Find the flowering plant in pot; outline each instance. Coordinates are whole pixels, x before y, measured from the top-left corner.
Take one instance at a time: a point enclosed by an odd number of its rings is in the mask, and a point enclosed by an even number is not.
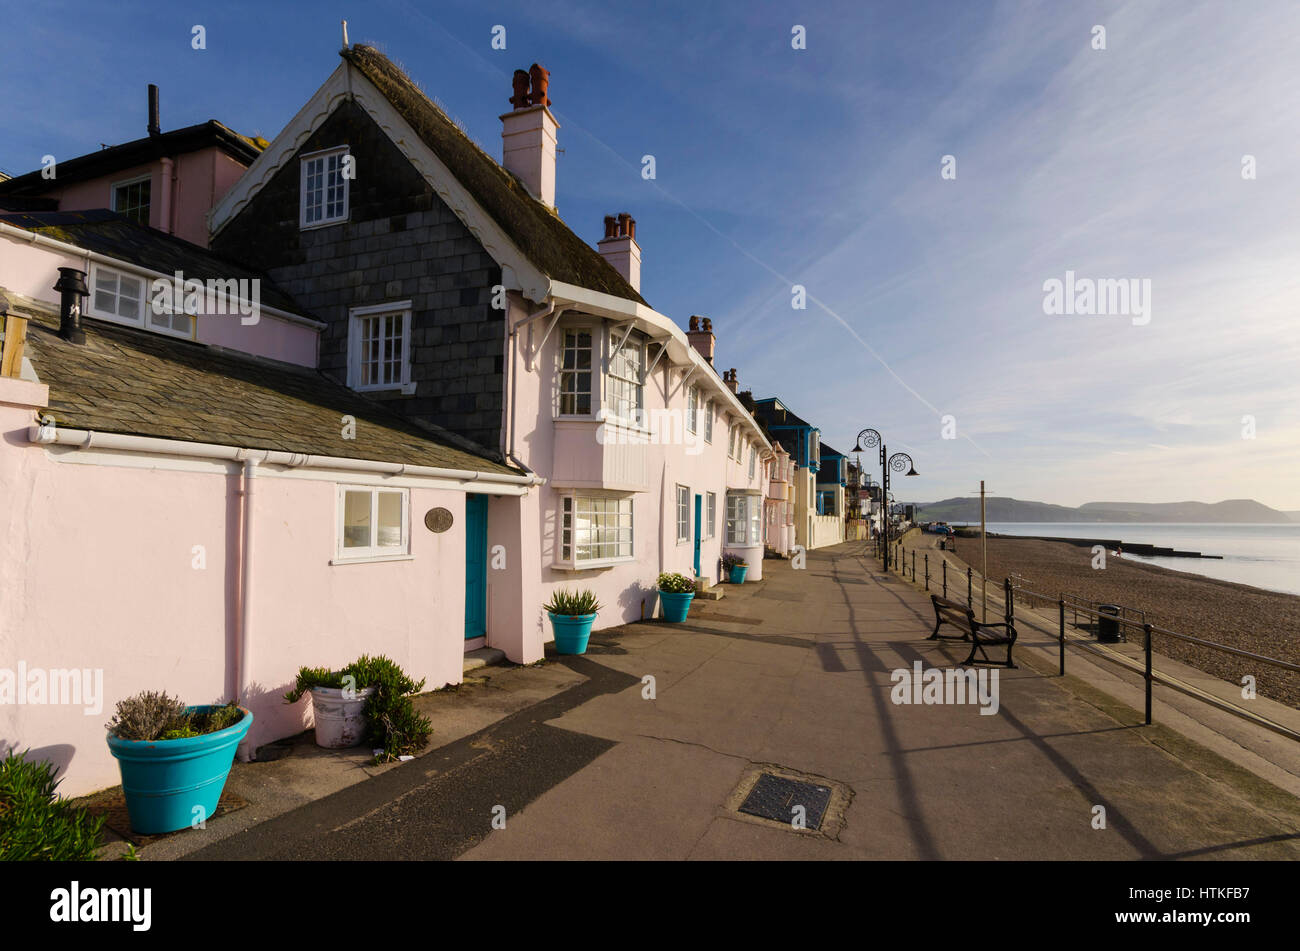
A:
[[[188,706],[164,693],[144,692],[119,702],[107,729],[109,750],[118,761],[131,828],[142,834],[159,834],[198,825],[214,814],[238,745],[254,722],[252,712],[236,703]]]
[[[589,588],[576,591],[556,591],[544,607],[550,618],[557,652],[561,654],[581,654],[585,653],[594,621],[601,607],[594,593]]]
[[[675,623],[684,622],[687,618],[691,602],[695,595],[696,586],[693,579],[680,573],[665,572],[658,575],[657,584],[664,620]]]
[[[730,552],[723,555],[722,562],[724,570],[728,573],[730,584],[742,584],[745,580],[749,566],[742,556]]]
[[[369,740],[377,750],[376,759],[381,762],[412,755],[427,746],[431,730],[430,720],[415,711],[410,697],[423,689],[426,680],[412,681],[395,662],[385,656],[363,656],[336,672],[327,668],[300,668],[293,688],[284,695],[285,703],[294,703],[310,691],[316,723],[315,729],[317,745],[327,748],[348,748]]]

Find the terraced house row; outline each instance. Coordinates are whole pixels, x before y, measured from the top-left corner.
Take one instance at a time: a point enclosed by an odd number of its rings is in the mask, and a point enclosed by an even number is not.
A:
[[[815,430],[776,402],[740,390],[736,371],[717,368],[712,321],[692,316],[685,331],[640,296],[641,250],[630,214],[610,214],[594,249],[565,225],[555,208],[557,134],[545,69],[516,72],[499,163],[478,147],[391,61],[370,46],[349,46],[331,75],[272,142],[247,138],[216,122],[163,133],[152,86],[148,136],[0,183],[0,321],[5,327],[0,456],[6,543],[0,553],[0,643],[4,656],[47,670],[103,671],[103,696],[80,703],[25,702],[0,705],[0,738],[67,766],[64,792],[74,794],[114,784],[118,775],[101,737],[114,700],[160,685],[197,703],[238,695],[257,717],[244,751],[305,729],[306,705],[285,706],[280,697],[300,665],[337,666],[362,653],[387,654],[430,687],[461,681],[464,653],[488,645],[520,664],[540,659],[551,636],[542,605],[557,588],[591,587],[603,604],[598,627],[655,615],[659,572],[694,574],[704,588],[718,583],[723,552],[741,553],[761,580],[763,557],[843,539],[843,502],[820,470]]]

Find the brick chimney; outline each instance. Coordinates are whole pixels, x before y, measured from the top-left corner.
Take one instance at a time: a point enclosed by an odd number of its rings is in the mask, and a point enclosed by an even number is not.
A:
[[[737,392],[738,387],[737,372],[735,367],[723,372],[723,381],[733,393]]]
[[[550,208],[555,208],[556,160],[556,134],[559,126],[548,107],[551,101],[548,97],[549,71],[534,63],[528,71],[516,70],[512,79],[513,95],[509,100],[514,110],[499,117],[503,124],[503,166],[521,180],[532,196]]]
[[[712,366],[715,350],[716,338],[712,330],[711,319],[692,315],[689,322],[688,341]]]
[[[641,249],[636,240],[636,221],[628,213],[622,213],[616,216],[608,215],[604,217],[605,237],[598,242],[597,247],[599,252],[628,282],[639,294],[641,266]]]

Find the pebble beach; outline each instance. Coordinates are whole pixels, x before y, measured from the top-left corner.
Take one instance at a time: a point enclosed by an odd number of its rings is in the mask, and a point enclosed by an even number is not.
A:
[[[1026,588],[1057,598],[1062,593],[1093,601],[1113,603],[1146,612],[1147,621],[1153,625],[1289,662],[1300,663],[1300,596],[1279,593],[1118,558],[1108,553],[1105,569],[1093,569],[1091,548],[1027,538],[988,538],[988,575],[999,580],[1013,574],[1022,577]],[[1300,674],[1157,634],[1153,638],[1153,650],[1238,685],[1245,674],[1255,676],[1258,694],[1300,709]],[[979,538],[957,538],[956,556],[979,571],[981,554]],[[929,535],[912,544],[932,546]],[[1129,639],[1142,636],[1138,630],[1129,634]]]

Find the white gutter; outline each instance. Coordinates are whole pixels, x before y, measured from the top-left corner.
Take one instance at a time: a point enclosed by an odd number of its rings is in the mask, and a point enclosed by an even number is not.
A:
[[[49,425],[31,424],[27,430],[30,443],[68,445],[83,449],[91,448],[221,460],[244,463],[251,459],[262,465],[280,465],[292,467],[439,479],[466,482],[518,486],[534,486],[544,484],[545,480],[535,474],[522,476],[398,463],[393,463],[278,451],[74,429],[62,429]]]
[[[0,222],[0,234],[35,245],[45,247],[122,270],[165,281],[170,285],[174,283],[175,276],[111,257],[31,231]],[[279,319],[320,330],[326,329],[326,324],[258,302],[259,310]],[[234,305],[251,307],[253,302],[238,298],[233,298]],[[219,315],[199,315],[204,316],[223,316]],[[228,301],[233,299],[227,294]]]

